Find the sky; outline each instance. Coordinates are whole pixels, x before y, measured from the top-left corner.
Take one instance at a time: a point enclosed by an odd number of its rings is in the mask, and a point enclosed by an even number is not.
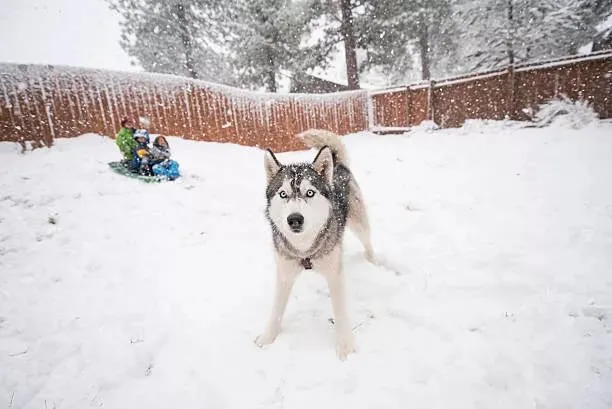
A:
[[[29,63],[38,63],[119,70],[140,71],[140,68],[131,65],[129,56],[122,50],[119,44],[120,35],[119,16],[109,8],[105,0],[0,0],[0,62]]]

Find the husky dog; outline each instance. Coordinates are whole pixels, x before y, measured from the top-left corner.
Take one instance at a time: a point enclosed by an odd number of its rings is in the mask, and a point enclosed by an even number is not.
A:
[[[281,164],[271,150],[265,151],[265,168],[267,180],[266,196],[267,200],[265,215],[271,227],[275,250],[277,274],[275,300],[266,330],[254,341],[260,347],[272,343],[280,332],[282,320],[288,299],[296,278],[303,269],[314,269],[324,275],[329,287],[337,335],[337,355],[342,360],[355,351],[354,338],[347,313],[344,278],[342,263],[343,234],[346,226],[353,231],[364,246],[366,259],[374,263],[374,255],[371,243],[366,207],[359,187],[349,168],[347,155],[340,137],[330,131],[311,129],[297,135],[308,147],[320,149],[312,163]]]

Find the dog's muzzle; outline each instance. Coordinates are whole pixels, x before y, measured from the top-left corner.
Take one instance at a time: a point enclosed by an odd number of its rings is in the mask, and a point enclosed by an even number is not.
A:
[[[298,213],[291,213],[287,218],[287,222],[292,232],[296,233],[300,233],[303,229],[304,221],[304,216]]]

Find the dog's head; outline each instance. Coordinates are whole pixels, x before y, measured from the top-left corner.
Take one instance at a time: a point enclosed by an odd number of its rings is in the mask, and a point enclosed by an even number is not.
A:
[[[265,154],[265,168],[267,180],[267,187],[266,191],[267,203],[266,214],[279,231],[295,246],[303,250],[308,248],[327,223],[331,214],[332,204],[331,200],[333,172],[333,162],[331,148],[323,147],[319,151],[312,163],[281,164],[272,151],[268,149]]]

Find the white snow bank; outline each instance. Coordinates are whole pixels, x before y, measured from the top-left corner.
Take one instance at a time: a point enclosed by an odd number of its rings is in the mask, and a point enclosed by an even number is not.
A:
[[[365,263],[357,240],[347,233],[345,256],[350,315],[354,324],[359,352],[343,364],[335,356],[330,300],[323,278],[307,272],[299,280],[289,304],[282,334],[270,348],[258,350],[252,342],[266,322],[273,296],[274,266],[268,229],[263,217],[263,154],[255,148],[169,139],[185,177],[175,183],[148,185],[109,172],[105,163],[118,157],[113,141],[94,135],[58,140],[55,147],[22,154],[0,143],[0,354],[0,407],[23,408],[330,408],[568,408],[609,408],[612,403],[612,184],[612,124],[599,124],[586,130],[483,128],[411,131],[411,137],[361,133],[346,137],[351,163],[369,205],[375,248],[397,273]],[[280,154],[281,160],[313,158],[314,151]]]

